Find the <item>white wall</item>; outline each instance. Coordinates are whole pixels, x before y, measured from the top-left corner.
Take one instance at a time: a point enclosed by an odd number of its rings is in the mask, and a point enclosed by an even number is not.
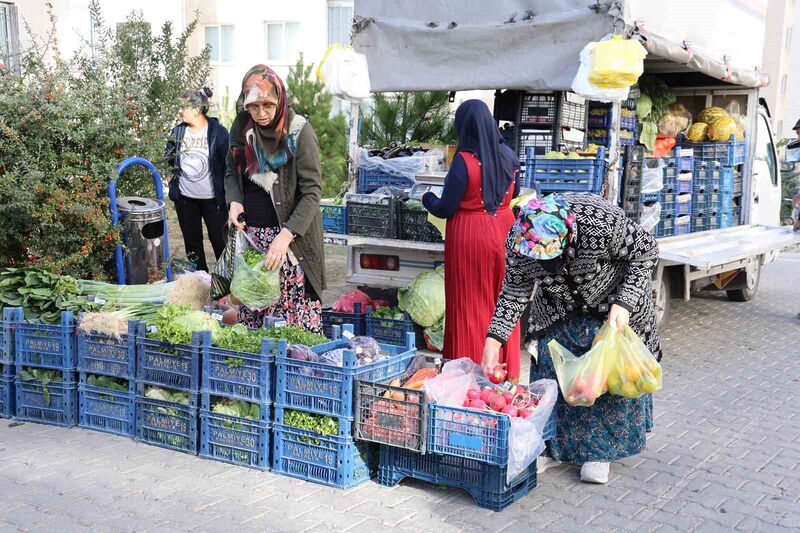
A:
[[[124,21],[129,13],[134,9],[142,11],[145,19],[150,22],[153,31],[158,31],[166,21],[171,21],[177,33],[181,31],[183,24],[181,18],[181,0],[139,0],[134,4],[117,0],[100,0],[101,12],[106,24],[113,29],[117,23]],[[59,47],[65,57],[71,56],[74,51],[90,40],[90,19],[88,6],[89,0],[52,0],[54,10],[57,20],[56,24]],[[24,23],[28,23],[35,34],[41,38],[46,37],[51,27],[43,0],[15,0],[11,2],[19,7],[20,19],[20,37],[23,48],[29,46],[30,42]]]
[[[265,39],[265,22],[300,22],[299,51],[303,53],[306,63],[319,63],[327,47],[327,13],[328,2],[324,0],[295,0],[288,2],[273,0],[239,0],[235,2],[208,0],[186,0],[186,13],[190,19],[194,10],[199,10],[201,26],[192,41],[191,51],[198,54],[204,45],[204,27],[209,24],[234,25],[233,61],[226,63],[213,63],[211,84],[216,96],[221,98],[227,91],[233,101],[238,96],[242,78],[247,70],[255,64],[267,64],[276,70],[284,79],[296,58],[281,62],[268,61]]]
[[[788,75],[788,80],[783,117],[784,125],[783,137],[794,137],[795,135],[791,129],[800,118],[800,9],[795,8],[795,13],[793,27],[792,53]]]

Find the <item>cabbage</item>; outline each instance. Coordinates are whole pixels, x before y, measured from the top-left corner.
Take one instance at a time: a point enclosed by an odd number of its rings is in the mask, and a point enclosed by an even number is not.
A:
[[[220,329],[219,322],[206,312],[200,311],[193,311],[173,319],[173,325],[190,333],[198,331],[211,331],[212,339],[216,339]]]
[[[407,288],[398,290],[398,302],[400,309],[408,313],[416,324],[425,327],[433,326],[444,317],[445,309],[445,295],[443,266],[433,271],[421,273]]]

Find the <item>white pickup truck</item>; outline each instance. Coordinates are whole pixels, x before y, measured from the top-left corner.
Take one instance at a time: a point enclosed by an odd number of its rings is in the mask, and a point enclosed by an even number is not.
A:
[[[715,287],[726,291],[732,301],[749,301],[758,289],[762,266],[774,260],[780,251],[800,248],[800,235],[778,224],[781,204],[781,180],[778,156],[766,106],[759,98],[759,88],[768,82],[768,76],[750,67],[761,62],[766,14],[757,12],[745,0],[672,1],[668,10],[646,0],[627,0],[610,3],[564,0],[559,2],[506,0],[466,5],[458,0],[386,2],[378,0],[355,0],[354,46],[368,58],[372,91],[475,90],[503,88],[536,91],[567,91],[577,70],[579,51],[587,44],[616,31],[639,37],[649,52],[644,71],[665,80],[681,102],[694,109],[726,105],[734,99],[747,119],[747,158],[742,170],[741,226],[659,239],[661,259],[653,281],[660,321],[666,317],[671,297],[689,299],[691,291]],[[347,281],[364,287],[401,288],[418,274],[443,262],[444,245],[343,235],[325,235],[328,242],[347,245]],[[608,176],[616,176],[620,107],[615,105]],[[441,186],[445,174],[418,176],[416,182]],[[608,198],[617,198],[619,180],[609,180]],[[351,134],[351,148],[357,147],[358,139]]]

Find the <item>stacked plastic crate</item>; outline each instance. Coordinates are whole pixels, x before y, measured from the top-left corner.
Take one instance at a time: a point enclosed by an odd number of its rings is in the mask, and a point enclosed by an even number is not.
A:
[[[260,353],[249,353],[213,347],[210,332],[204,332],[202,347],[202,382],[200,424],[200,456],[207,458],[262,470],[269,470],[271,418],[271,406],[274,393],[274,340],[262,339]]]
[[[136,368],[136,440],[153,445],[191,454],[197,454],[198,438],[198,421],[201,357],[206,332],[193,332],[190,344],[172,344],[148,338],[146,325],[140,323],[137,329],[136,340],[137,363]]]
[[[698,197],[698,201],[703,207],[693,218],[694,230],[698,231],[736,226],[740,223],[739,217],[741,202],[743,166],[746,159],[746,142],[741,140],[733,140],[726,142],[715,142],[693,143],[681,138],[681,147],[685,150],[692,150],[695,161],[695,172],[696,178],[695,193]]]
[[[587,139],[588,143],[599,145],[608,148],[610,139],[610,132],[612,125],[612,108],[611,104],[590,101],[588,109],[588,124]],[[629,99],[622,102],[620,117],[620,145],[625,146],[633,146],[638,142],[639,128],[636,113],[636,99]]]
[[[690,153],[676,149],[672,157],[663,158],[664,168],[664,187],[661,193],[662,216],[664,223],[655,233],[657,237],[662,237],[685,234],[691,232],[691,224],[694,175],[694,160]]]
[[[76,345],[74,316],[72,312],[64,311],[61,315],[60,323],[56,325],[43,324],[36,321],[24,321],[17,323],[15,333],[15,356],[16,374],[15,378],[16,418],[20,420],[63,426],[74,426],[77,421]]]
[[[79,381],[79,426],[109,433],[132,437],[135,433],[136,349],[136,331],[139,323],[131,320],[128,324],[128,332],[117,338],[97,333],[78,330],[77,337],[77,345]]]
[[[310,361],[305,357],[293,357],[284,341],[279,342],[276,360],[275,422],[273,428],[272,471],[293,477],[340,488],[352,487],[369,479],[373,461],[368,443],[355,441],[352,433],[354,418],[354,389],[356,380],[387,381],[404,373],[416,354],[413,335],[409,334],[404,347],[381,344],[380,348],[385,357],[373,362],[362,362],[349,347],[349,340],[352,336],[352,326],[345,325],[345,336],[311,348],[317,356],[335,350],[341,350],[342,366],[320,361]],[[338,337],[339,328],[335,327],[334,337]]]
[[[15,361],[14,356],[15,348],[14,331],[16,323],[23,321],[23,310],[15,306],[1,309],[0,336],[0,418],[12,418],[15,413]]]
[[[521,93],[514,134],[516,147],[521,166],[520,175],[525,176],[525,166],[529,151],[536,156],[542,156],[548,152],[562,148],[573,150],[584,148],[587,113],[587,102],[582,98],[572,93]]]

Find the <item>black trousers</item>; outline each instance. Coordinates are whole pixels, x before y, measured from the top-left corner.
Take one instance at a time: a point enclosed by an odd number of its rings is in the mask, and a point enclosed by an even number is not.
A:
[[[204,247],[202,224],[204,222],[216,259],[220,257],[225,248],[224,227],[227,220],[227,212],[219,210],[215,199],[200,199],[188,198],[181,195],[175,203],[176,211],[184,242],[187,258],[192,261],[196,262],[197,269],[208,271]]]

